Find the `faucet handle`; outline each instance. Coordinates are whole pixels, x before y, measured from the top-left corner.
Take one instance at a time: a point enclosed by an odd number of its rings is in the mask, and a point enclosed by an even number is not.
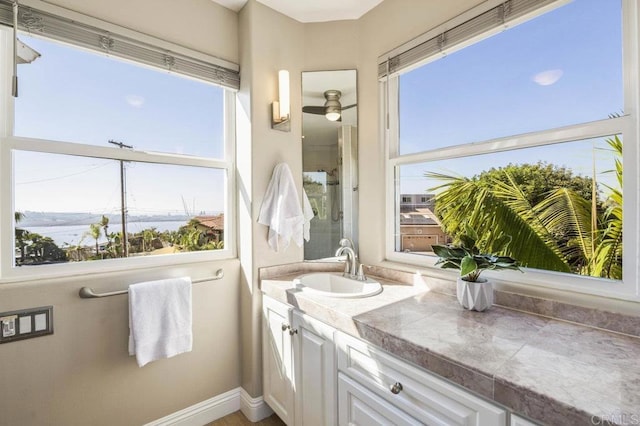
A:
[[[349,247],[353,249],[354,249],[354,246],[352,241],[348,238],[342,238],[341,240],[340,238],[339,245],[341,247]]]
[[[366,281],[367,278],[366,277],[363,270],[363,264],[360,264],[358,268],[357,277],[355,278],[359,281]]]

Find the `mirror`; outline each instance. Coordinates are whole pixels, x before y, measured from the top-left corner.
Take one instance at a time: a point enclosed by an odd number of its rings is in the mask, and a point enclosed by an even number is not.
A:
[[[357,162],[357,76],[355,70],[342,70],[338,71],[302,72],[302,90],[303,112],[302,117],[303,185],[311,204],[315,216],[310,223],[310,240],[304,245],[304,259],[309,260],[333,257],[338,247],[339,240],[344,237],[351,239],[354,243],[357,251],[357,217],[358,195]]]

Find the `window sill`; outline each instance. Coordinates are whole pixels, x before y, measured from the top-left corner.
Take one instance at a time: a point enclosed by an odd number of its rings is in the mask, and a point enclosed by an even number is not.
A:
[[[50,265],[43,265],[27,267],[18,267],[6,272],[0,280],[0,285],[5,284],[43,280],[82,277],[89,279],[105,274],[140,271],[169,267],[179,267],[206,262],[227,260],[237,258],[230,249],[202,252],[138,257],[125,259],[115,259],[102,261],[78,262]]]
[[[482,274],[496,284],[496,288],[500,290],[576,304],[585,304],[586,306],[604,309],[612,309],[617,311],[631,309],[636,313],[640,302],[640,296],[635,291],[635,282],[625,284],[614,281],[531,269],[521,273],[516,271],[486,272]],[[437,257],[394,252],[387,254],[387,258],[379,265],[419,273],[426,277],[455,280],[458,271],[444,270],[434,265]],[[609,285],[617,287],[613,290],[604,288]]]

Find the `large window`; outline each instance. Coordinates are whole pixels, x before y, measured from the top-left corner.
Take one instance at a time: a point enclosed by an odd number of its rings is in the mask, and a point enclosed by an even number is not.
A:
[[[76,44],[73,36],[61,43],[56,31],[57,18],[43,15],[52,37],[19,31],[19,41],[40,54],[33,62],[18,64],[19,96],[13,99],[9,93],[2,93],[7,109],[2,112],[1,164],[3,200],[2,235],[2,276],[67,270],[97,264],[136,262],[147,264],[227,257],[232,253],[232,226],[229,195],[233,177],[233,92],[208,79],[171,69],[175,59],[165,54],[166,67],[155,66],[149,58],[127,49],[128,55],[111,54]],[[12,63],[12,29],[0,26],[0,53],[3,63]],[[2,72],[3,86],[10,87],[11,74]]]
[[[637,68],[636,3],[628,0],[588,0],[532,2],[527,0],[511,0],[489,10],[476,10],[477,15],[454,21],[424,36],[422,44],[414,42],[395,57],[385,58],[380,68],[390,114],[388,191],[390,200],[387,256],[391,259],[433,265],[435,259],[431,245],[455,242],[467,224],[472,225],[487,242],[503,233],[513,238],[505,253],[516,258],[528,268],[525,276],[506,275],[521,281],[628,297],[637,297],[634,236],[637,229],[637,185],[631,177],[636,171],[637,120]],[[418,205],[405,202],[419,196],[428,198],[426,203]],[[623,180],[623,162],[627,172]],[[424,53],[416,60],[416,52]]]

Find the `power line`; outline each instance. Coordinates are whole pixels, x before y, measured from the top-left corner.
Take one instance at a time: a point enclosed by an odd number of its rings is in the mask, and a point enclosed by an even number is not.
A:
[[[79,172],[63,175],[58,176],[50,178],[34,180],[30,181],[17,182],[16,185],[22,185],[29,184],[38,183],[56,180],[74,176],[82,174],[110,165],[109,163],[105,163],[107,164],[102,164]]]

